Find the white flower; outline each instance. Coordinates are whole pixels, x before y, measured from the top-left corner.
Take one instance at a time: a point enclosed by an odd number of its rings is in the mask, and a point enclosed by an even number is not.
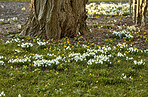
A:
[[[121,53],[119,52],[118,51],[117,56],[122,57],[123,57],[125,56]]]
[[[21,97],[20,93],[18,96],[19,97]]]
[[[111,4],[103,3],[98,4],[94,3],[90,3],[89,5],[86,5],[86,10],[87,8],[88,15],[98,14],[107,15],[117,15],[117,14],[121,15],[125,13],[125,12],[128,13],[129,13],[129,9],[130,7],[128,3],[124,4],[113,4],[115,3]]]
[[[5,94],[3,90],[0,95],[1,96],[5,96]]]
[[[4,62],[2,61],[0,61],[0,65],[4,65]]]
[[[140,61],[136,61],[136,60],[133,61],[135,65],[144,65],[146,63],[141,59]]]
[[[28,48],[33,46],[33,44],[31,43],[21,43],[23,44],[19,44],[16,46],[21,46],[23,48]]]
[[[0,55],[0,59],[3,59],[5,57],[1,56]]]
[[[126,74],[123,78],[125,79],[126,78]]]
[[[0,22],[4,22],[4,19],[0,19]]]

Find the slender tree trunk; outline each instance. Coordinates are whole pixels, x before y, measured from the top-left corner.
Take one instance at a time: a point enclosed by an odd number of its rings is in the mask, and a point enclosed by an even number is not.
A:
[[[36,36],[40,37],[41,38],[48,39],[50,38],[59,39],[63,37],[74,37],[79,32],[82,34],[86,33],[89,31],[87,27],[86,22],[87,17],[86,14],[85,5],[87,4],[88,0],[31,0],[32,5],[32,9],[27,21],[25,25],[24,24],[24,29],[21,34],[25,35]]]
[[[147,24],[146,17],[146,13],[148,10],[147,11],[148,7],[148,1],[147,0],[143,0],[142,5],[142,13],[141,26],[146,26],[147,25],[146,22]]]
[[[133,20],[134,24],[136,20],[136,10],[137,0],[133,0]]]
[[[132,10],[131,12],[132,6],[131,8],[132,4],[132,0],[129,0],[130,10],[129,8],[130,12],[130,17],[132,14]]]
[[[136,25],[138,25],[139,21],[140,16],[139,18],[139,12],[140,0],[137,0],[136,13]]]
[[[133,20],[135,24],[136,22],[136,25],[146,26],[147,24],[146,17],[147,13],[146,15],[148,7],[148,0],[133,0]]]

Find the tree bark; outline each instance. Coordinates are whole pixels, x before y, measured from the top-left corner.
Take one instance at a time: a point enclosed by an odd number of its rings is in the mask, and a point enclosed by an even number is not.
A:
[[[147,24],[146,18],[147,16],[148,2],[147,0],[133,0],[133,20],[135,24],[136,22],[136,25],[146,26]]]
[[[129,0],[130,10],[129,8],[130,12],[130,18],[132,14],[131,8],[132,9],[131,5],[132,7],[132,0]]]
[[[137,0],[133,0],[133,20],[134,24],[136,20],[136,10]]]
[[[72,37],[76,36],[79,31],[82,34],[86,33],[89,31],[86,24],[86,18],[87,20],[85,5],[87,4],[88,0],[31,0],[31,9],[32,7],[30,14],[22,32],[20,33],[24,35],[37,36],[41,38],[47,39],[51,39],[51,38],[55,39],[59,39],[65,37]]]
[[[147,14],[146,13],[148,10],[147,11],[148,7],[148,1],[147,0],[143,0],[142,5],[142,13],[141,26],[146,26],[147,25],[146,16]]]

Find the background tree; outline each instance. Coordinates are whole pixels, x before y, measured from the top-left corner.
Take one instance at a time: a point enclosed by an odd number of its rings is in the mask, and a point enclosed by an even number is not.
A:
[[[130,17],[132,14],[132,9],[131,11],[132,7],[131,8],[132,4],[132,0],[129,0],[130,10],[129,8],[130,12]]]
[[[89,0],[31,0],[31,11],[30,16],[29,16],[27,21],[21,34],[26,35],[34,36],[38,36],[41,38],[48,39],[50,38],[59,39],[63,37],[74,37],[79,32],[82,34],[86,33],[89,31],[87,27],[86,22],[87,17],[86,15],[86,11],[85,7],[88,1]]]
[[[135,24],[136,22],[136,25],[146,26],[147,24],[147,19],[146,21],[147,16],[148,4],[148,0],[133,0],[133,20]]]

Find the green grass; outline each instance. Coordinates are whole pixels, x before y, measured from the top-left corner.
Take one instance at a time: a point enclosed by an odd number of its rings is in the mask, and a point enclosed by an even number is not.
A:
[[[45,96],[50,97],[62,97],[60,96],[67,97],[71,96],[74,97],[88,97],[92,96],[97,97],[95,96],[102,97],[100,96],[109,97],[121,97],[125,96],[130,97],[145,97],[148,95],[147,91],[148,83],[148,77],[147,73],[148,67],[148,53],[136,52],[132,52],[130,53],[126,47],[124,48],[117,47],[115,50],[107,51],[106,55],[110,54],[115,57],[109,58],[112,63],[108,63],[107,61],[102,64],[96,64],[88,65],[85,60],[76,62],[75,60],[68,58],[68,55],[72,53],[79,53],[83,54],[83,53],[87,52],[87,49],[92,49],[97,50],[99,46],[104,47],[100,44],[94,44],[94,42],[88,41],[80,41],[81,37],[76,37],[74,41],[70,41],[67,37],[59,41],[48,40],[49,43],[41,46],[37,45],[37,38],[27,36],[27,37],[17,35],[16,37],[23,38],[27,41],[34,44],[34,47],[26,48],[18,47],[16,42],[6,43],[1,39],[0,44],[0,55],[4,57],[0,59],[0,60],[5,62],[5,65],[0,65],[0,94],[3,90],[6,96],[7,97],[17,97],[20,93],[22,97],[41,97]],[[57,56],[61,56],[67,58],[63,61],[62,61],[57,65],[53,64],[47,67],[41,66],[43,67],[34,67],[32,62],[35,59],[30,58],[32,61],[23,63],[21,62],[12,63],[8,63],[8,60],[20,58],[21,59],[26,58],[26,56],[33,56],[36,54],[42,55],[44,59],[53,59],[53,57],[48,56],[47,53],[54,54]],[[141,59],[145,61],[145,65],[136,65],[132,62],[135,60],[141,60]],[[118,57],[116,54],[120,52],[127,55],[123,57]],[[135,58],[133,60],[126,60],[127,56]],[[86,48],[82,47],[82,43],[88,46]],[[96,55],[100,55],[102,53],[97,51]],[[123,78],[122,74],[125,74],[127,78]],[[89,56],[91,57],[86,57],[89,59],[93,58],[93,56]],[[71,50],[65,49],[69,46]],[[71,62],[65,62],[69,60]],[[21,51],[19,52],[15,50]],[[115,41],[117,40],[112,40]]]

